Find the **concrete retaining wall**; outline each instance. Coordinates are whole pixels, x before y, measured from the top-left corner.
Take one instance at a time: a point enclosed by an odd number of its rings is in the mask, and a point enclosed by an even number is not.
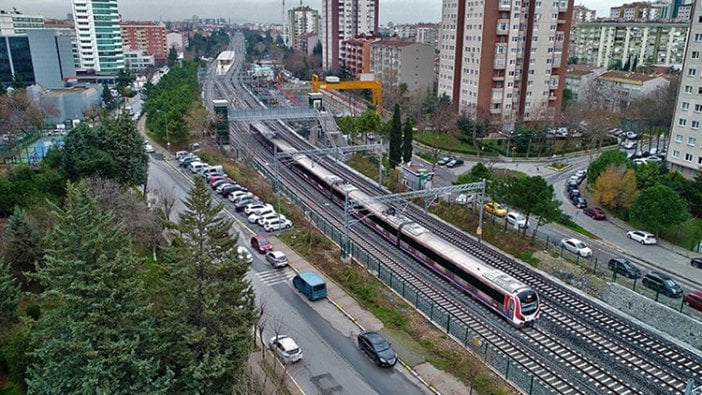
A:
[[[610,283],[607,288],[603,293],[604,301],[619,310],[631,316],[696,348],[702,350],[702,322],[698,321],[670,308],[619,285]]]

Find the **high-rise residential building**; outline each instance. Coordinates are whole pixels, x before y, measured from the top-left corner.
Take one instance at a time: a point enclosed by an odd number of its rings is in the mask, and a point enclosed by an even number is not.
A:
[[[357,37],[343,42],[344,48],[342,52],[342,60],[345,65],[347,72],[353,76],[357,76],[361,74],[370,72],[370,67],[371,45],[372,43],[380,40],[381,39],[373,38]]]
[[[615,19],[619,19],[627,21],[639,21],[654,20],[662,18],[666,7],[661,4],[654,4],[647,2],[633,2],[610,8],[610,18]]]
[[[682,64],[687,38],[688,22],[657,21],[639,22],[630,22],[618,20],[598,21],[579,24],[574,30],[574,39],[572,57],[577,58],[577,63],[593,65],[600,67],[609,67],[614,65],[634,70],[636,66],[653,65],[662,65],[669,66]]]
[[[417,92],[425,93],[433,88],[434,80],[434,68],[435,50],[433,45],[408,41],[386,40],[379,40],[370,44],[370,72],[374,74],[376,79],[382,81],[384,86],[391,86],[398,87],[402,83],[406,84],[409,92],[413,94]]]
[[[97,72],[110,73],[124,68],[123,46],[117,0],[72,0],[72,7],[74,18],[77,44],[80,63],[80,68],[85,70],[91,69]]]
[[[438,95],[448,95],[458,110],[502,126],[506,130],[510,130],[514,124],[555,117],[561,107],[562,96],[573,7],[573,0],[545,1],[527,1],[501,0],[476,2],[463,0],[443,0],[440,45],[440,62],[438,88]]]
[[[6,36],[13,35],[20,35],[25,34],[28,30],[44,28],[44,24],[45,20],[43,16],[29,15],[20,13],[14,10],[10,11],[0,10],[0,35]]]
[[[573,9],[573,15],[571,27],[575,27],[578,23],[593,22],[596,18],[596,11],[588,8],[582,5],[576,5]]]
[[[699,0],[693,10],[688,37],[687,47],[685,54],[676,104],[670,135],[670,140],[666,155],[671,171],[677,171],[689,178],[702,174],[702,134],[700,127],[702,123],[702,81],[700,77],[702,73],[702,9]]]
[[[168,55],[167,36],[165,27],[163,24],[151,22],[124,22],[120,24],[124,50],[128,49],[145,52],[147,55],[151,55],[157,63],[165,61]]]
[[[320,19],[319,12],[307,6],[301,6],[288,10],[289,28],[289,36],[288,43],[292,46],[295,42],[297,36],[307,33],[312,33],[319,34],[320,30]]]
[[[378,25],[379,0],[322,0],[322,29],[323,69],[337,69],[342,56],[343,42],[359,36],[365,36],[372,37],[378,34]]]

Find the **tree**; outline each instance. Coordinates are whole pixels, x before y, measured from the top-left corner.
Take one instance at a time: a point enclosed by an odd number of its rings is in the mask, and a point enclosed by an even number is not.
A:
[[[481,162],[479,162],[473,166],[469,172],[464,173],[460,175],[454,183],[456,185],[478,182],[484,179],[488,181],[492,179],[492,173],[490,169]]]
[[[122,95],[126,96],[129,87],[131,83],[133,83],[136,79],[136,77],[131,71],[128,67],[123,67],[125,68],[120,69],[117,74],[115,80],[116,84],[116,88]]]
[[[3,255],[8,268],[16,280],[26,289],[30,283],[24,273],[29,273],[34,272],[35,264],[42,261],[44,251],[43,249],[42,236],[32,224],[25,210],[17,205],[12,215],[9,219],[7,227],[4,237],[4,244]]]
[[[104,82],[102,88],[102,100],[103,104],[107,109],[111,108],[114,102],[114,99],[110,90],[106,82]]]
[[[171,46],[168,53],[167,60],[167,65],[169,68],[173,66],[178,59],[178,53],[175,47]]]
[[[363,134],[364,139],[364,143],[367,142],[367,137],[370,133],[372,135],[377,134],[380,132],[382,125],[382,121],[380,117],[376,111],[372,109],[364,111],[356,121],[355,125],[355,129],[359,131]]]
[[[672,189],[664,185],[657,184],[642,191],[630,209],[630,215],[632,220],[643,225],[647,229],[659,236],[664,227],[679,225],[688,220],[687,203]]]
[[[573,100],[573,94],[572,90],[568,88],[564,88],[563,91],[562,103],[562,107],[561,110],[564,111],[569,107]]]
[[[660,166],[656,163],[646,163],[636,167],[637,190],[643,190],[656,184],[660,182],[661,178],[661,170]]]
[[[414,122],[412,117],[408,117],[405,122],[404,127],[403,133],[402,150],[402,157],[404,162],[407,163],[412,160],[413,150],[413,134]]]
[[[628,169],[623,165],[610,165],[606,170],[599,175],[595,182],[594,199],[599,202],[604,206],[616,210],[621,210],[628,209],[635,200],[637,196],[637,186],[636,171],[633,169]]]
[[[135,186],[144,184],[146,180],[146,174],[148,170],[148,156],[144,149],[144,139],[137,129],[136,124],[127,114],[123,114],[118,117],[109,119],[102,125],[106,138],[104,149],[111,155],[117,166],[116,181],[122,184]]]
[[[7,328],[7,326],[15,321],[17,309],[20,299],[20,288],[16,280],[11,271],[10,267],[1,260],[0,261],[0,328]]]
[[[560,202],[554,198],[554,191],[553,186],[548,184],[542,176],[531,176],[529,177],[510,177],[506,183],[508,187],[504,199],[505,203],[522,211],[528,221],[531,215],[535,215],[538,218],[537,225],[534,229],[533,237],[535,237],[538,227],[549,222],[556,220],[560,214],[559,206]],[[523,231],[526,236],[526,226]]]
[[[161,268],[164,280],[161,293],[165,298],[163,304],[163,328],[170,356],[169,362],[176,373],[176,388],[185,393],[231,393],[232,385],[244,366],[252,347],[251,331],[256,321],[254,293],[246,277],[248,265],[236,257],[231,251],[236,248],[236,240],[226,236],[232,223],[220,216],[223,204],[214,202],[204,181],[198,177],[184,205],[186,209],[181,215],[175,231],[175,239]]]
[[[390,167],[394,168],[401,163],[402,149],[402,129],[401,112],[399,104],[396,102],[394,109],[392,121],[390,129],[389,148],[389,157]]]
[[[134,257],[129,236],[122,226],[115,223],[113,214],[99,206],[85,183],[67,185],[67,198],[63,208],[55,208],[59,221],[47,238],[46,263],[33,275],[45,288],[38,301],[52,307],[44,311],[31,334],[33,341],[38,347],[31,353],[35,361],[28,371],[28,393],[56,393],[99,392],[121,394],[146,393],[164,393],[169,391],[172,373],[160,366],[160,354],[169,352],[162,348],[156,335],[155,324],[143,291],[141,263]]]
[[[590,186],[594,186],[595,182],[602,172],[604,172],[608,167],[624,165],[628,167],[632,164],[627,158],[624,152],[617,150],[611,150],[602,153],[599,157],[592,161],[588,167],[587,179]]]

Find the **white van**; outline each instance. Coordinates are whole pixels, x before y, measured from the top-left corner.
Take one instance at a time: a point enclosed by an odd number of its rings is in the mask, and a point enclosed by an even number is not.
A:
[[[175,155],[176,159],[176,160],[180,160],[183,156],[184,157],[190,153],[187,151],[177,151]]]
[[[195,173],[204,168],[208,165],[207,164],[199,161],[195,161],[190,164],[189,168],[191,172]]]
[[[219,175],[224,175],[223,166],[219,165],[215,165],[217,166],[210,166],[204,169],[201,174],[206,178],[206,179],[212,176]]]

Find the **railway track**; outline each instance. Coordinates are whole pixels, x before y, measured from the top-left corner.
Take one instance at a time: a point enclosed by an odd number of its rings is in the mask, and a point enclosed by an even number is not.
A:
[[[611,393],[682,393],[687,377],[700,377],[700,359],[688,351],[664,341],[582,297],[574,296],[573,292],[526,268],[522,264],[479,243],[442,221],[430,216],[425,216],[417,207],[411,207],[407,214],[416,221],[431,230],[441,234],[477,257],[531,285],[549,302],[544,305],[543,318],[551,323],[547,331],[541,328],[524,332],[524,336],[536,347],[554,359],[580,372],[585,381],[585,386],[571,388],[578,393],[593,386],[600,391]],[[578,356],[571,347],[556,338],[564,333],[569,338],[582,338],[580,348],[590,348],[588,355],[595,354],[601,360],[609,361],[616,370],[624,371],[624,377],[631,378],[630,374],[638,378],[635,385],[629,384],[591,360]],[[373,185],[368,185],[369,180],[339,165],[335,170],[343,169],[340,175],[358,187],[372,194],[387,193]],[[457,306],[453,300],[442,295],[449,302],[448,307],[453,315],[460,313],[468,314],[465,306]],[[256,101],[247,97],[238,96],[240,102],[250,106],[259,105]],[[297,141],[300,149],[310,148],[306,142],[293,138],[289,142]],[[435,285],[425,285],[426,292],[435,292]],[[497,333],[492,335],[495,343],[505,335]],[[519,361],[522,366],[530,365],[530,360]],[[270,127],[278,129],[277,123],[269,123]],[[370,243],[365,242],[364,248],[369,248]],[[511,352],[511,344],[505,349]],[[222,92],[229,90],[220,86]],[[270,158],[260,157],[267,162]],[[544,373],[532,372],[539,376]],[[232,84],[231,89],[239,89]],[[279,130],[281,136],[287,134]],[[582,385],[582,380],[574,381]],[[330,161],[327,165],[336,166]]]

